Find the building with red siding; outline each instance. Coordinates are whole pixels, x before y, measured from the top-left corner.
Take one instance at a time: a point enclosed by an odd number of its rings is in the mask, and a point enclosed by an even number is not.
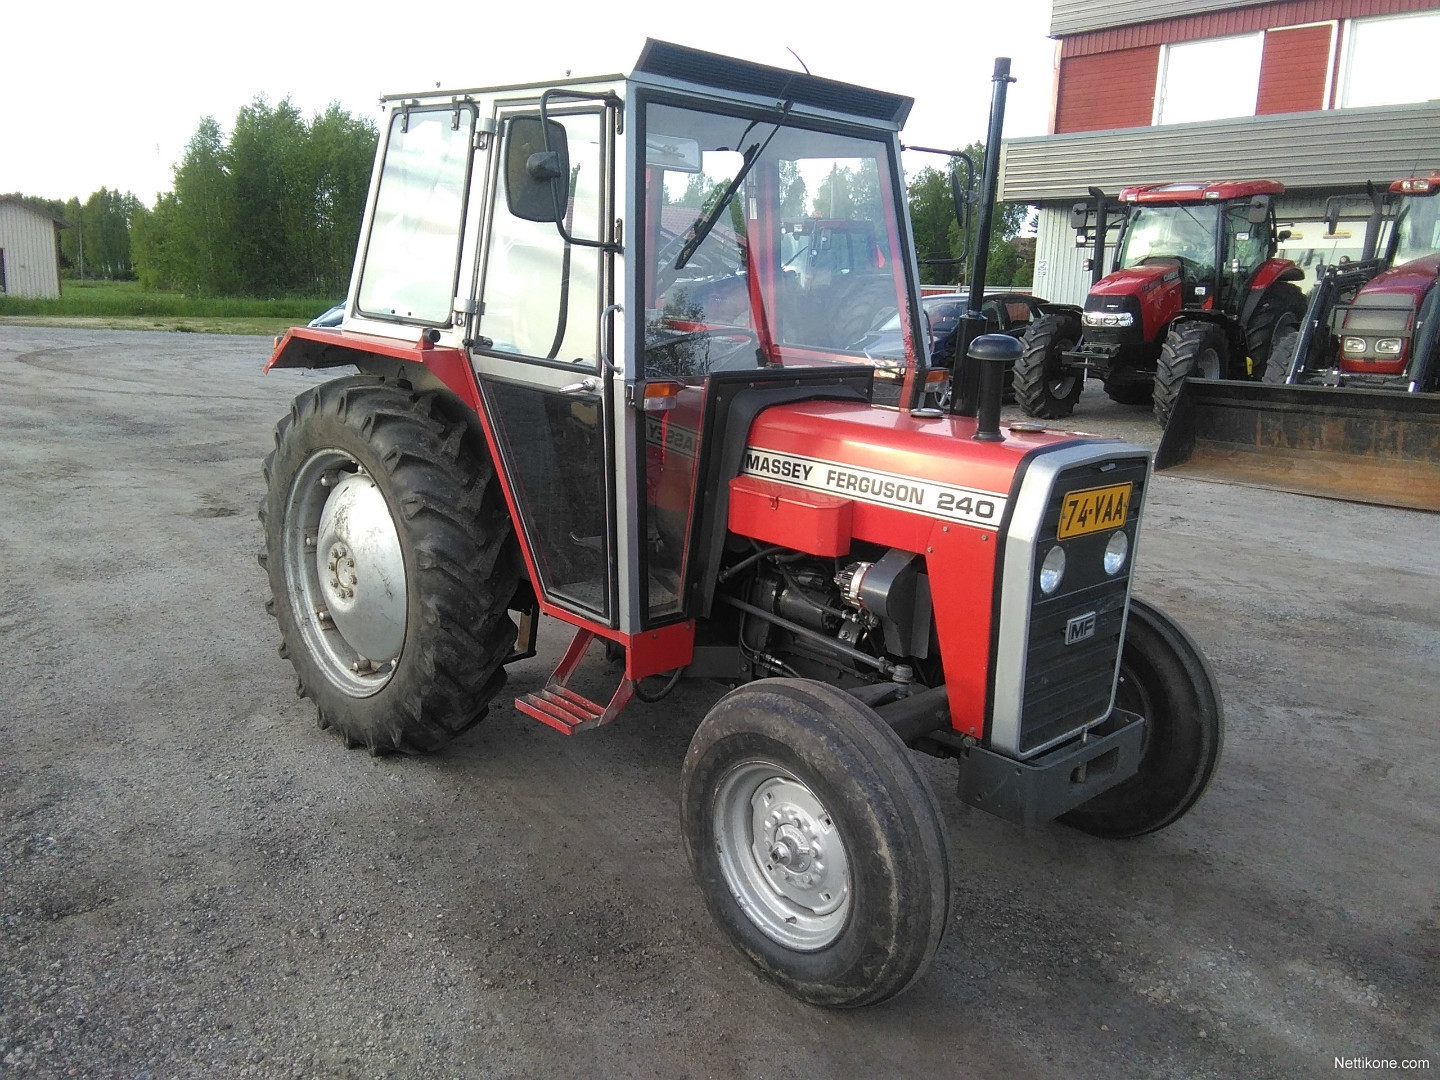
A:
[[[1069,222],[1071,205],[1096,186],[1112,196],[1129,184],[1260,178],[1280,180],[1287,188],[1276,209],[1292,235],[1281,252],[1310,269],[1360,251],[1359,224],[1327,237],[1322,221],[1325,198],[1440,167],[1440,0],[1279,0],[1251,4],[1219,0],[1053,0],[1051,34],[1058,41],[1050,136],[1006,141],[1002,155],[1001,198],[1039,206],[1035,292],[1060,302],[1082,302],[1090,280]]]

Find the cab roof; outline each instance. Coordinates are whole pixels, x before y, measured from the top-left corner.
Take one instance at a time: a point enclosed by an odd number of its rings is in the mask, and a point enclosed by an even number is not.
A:
[[[1271,180],[1219,180],[1213,181],[1125,187],[1119,194],[1119,201],[1129,203],[1191,203],[1225,201],[1252,197],[1256,195],[1278,195],[1284,193],[1285,188],[1280,182]]]
[[[1440,170],[1432,170],[1428,176],[1413,177],[1395,180],[1389,187],[1389,191],[1393,193],[1411,195],[1432,195],[1440,193]]]

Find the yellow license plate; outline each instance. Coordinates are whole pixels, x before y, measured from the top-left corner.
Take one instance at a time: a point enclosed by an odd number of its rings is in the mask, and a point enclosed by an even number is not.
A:
[[[1119,527],[1127,521],[1133,484],[1125,483],[1115,485],[1070,492],[1064,497],[1057,533],[1059,540]]]

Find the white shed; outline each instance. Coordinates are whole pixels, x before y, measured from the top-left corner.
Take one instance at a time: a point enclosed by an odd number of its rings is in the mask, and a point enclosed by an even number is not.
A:
[[[0,294],[28,298],[57,298],[60,294],[58,229],[70,227],[62,218],[31,205],[14,196],[0,196]]]

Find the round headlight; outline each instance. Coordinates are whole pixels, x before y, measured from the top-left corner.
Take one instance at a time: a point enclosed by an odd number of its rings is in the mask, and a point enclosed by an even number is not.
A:
[[[1039,579],[1040,589],[1046,594],[1052,594],[1058,589],[1064,576],[1066,565],[1066,556],[1063,548],[1057,544],[1046,556],[1042,563]]]
[[[1103,566],[1107,575],[1115,575],[1124,567],[1128,555],[1129,543],[1127,534],[1123,531],[1115,531],[1107,543],[1103,557]]]

